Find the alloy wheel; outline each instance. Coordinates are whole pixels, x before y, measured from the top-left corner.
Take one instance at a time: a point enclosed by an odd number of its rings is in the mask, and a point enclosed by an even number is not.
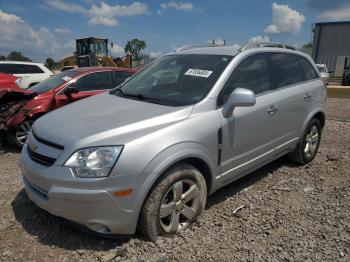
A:
[[[22,147],[25,143],[27,139],[29,133],[31,129],[31,127],[33,123],[33,121],[27,120],[29,121],[25,121],[19,126],[18,126],[15,133],[16,139],[20,145],[21,143]]]
[[[313,157],[316,152],[319,141],[319,133],[318,128],[314,125],[312,125],[309,130],[309,131],[306,136],[305,142],[304,153],[307,158],[309,158]]]
[[[167,192],[164,197],[160,208],[159,217],[160,226],[165,233],[172,234],[176,233],[184,229],[193,221],[197,214],[200,207],[200,194],[199,189],[197,185],[194,181],[187,179],[182,179],[184,180],[177,181]]]

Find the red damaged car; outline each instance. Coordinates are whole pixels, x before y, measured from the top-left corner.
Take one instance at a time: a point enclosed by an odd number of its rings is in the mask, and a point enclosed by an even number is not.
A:
[[[20,89],[21,87],[21,78],[15,76],[0,72],[0,90],[5,88],[9,88]]]
[[[90,96],[95,95],[118,86],[134,74],[137,70],[124,68],[109,68],[105,67],[93,68],[90,67],[86,68],[80,68],[64,71],[45,80],[28,89],[24,90],[12,88],[0,88],[0,132],[6,134],[9,143],[14,146],[21,148],[25,142],[28,134],[34,121],[41,116],[51,111],[70,103]]]

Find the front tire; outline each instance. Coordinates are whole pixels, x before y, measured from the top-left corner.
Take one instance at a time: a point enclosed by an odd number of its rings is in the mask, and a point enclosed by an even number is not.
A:
[[[34,121],[29,119],[30,120],[26,120],[19,125],[18,127],[10,129],[7,134],[7,139],[9,143],[9,144],[18,149],[22,149],[23,145],[25,144],[30,131]]]
[[[312,161],[315,157],[318,151],[318,150],[320,143],[322,128],[319,120],[315,118],[313,118],[309,123],[295,151],[290,154],[290,158],[295,161],[300,163],[301,164],[306,164]]]
[[[169,169],[162,177],[158,184],[151,191],[142,208],[138,225],[139,232],[152,241],[156,241],[158,235],[171,236],[179,233],[187,228],[201,213],[204,209],[207,196],[207,191],[206,182],[203,176],[197,169],[190,165],[186,164],[181,164]]]

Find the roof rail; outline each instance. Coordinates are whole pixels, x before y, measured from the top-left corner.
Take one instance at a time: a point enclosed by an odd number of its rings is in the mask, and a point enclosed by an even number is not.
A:
[[[189,45],[186,45],[179,48],[174,51],[177,52],[187,50],[199,48],[212,47],[219,47],[224,45],[220,45],[211,43],[208,43],[206,44]]]
[[[248,43],[242,46],[238,51],[244,51],[248,49],[255,48],[264,47],[279,48],[283,48],[293,50],[298,50],[295,47],[283,44],[278,43],[266,42],[262,42],[258,43]]]

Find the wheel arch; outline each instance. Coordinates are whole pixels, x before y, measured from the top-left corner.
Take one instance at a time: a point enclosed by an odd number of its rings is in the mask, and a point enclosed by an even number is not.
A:
[[[198,169],[205,179],[208,192],[210,192],[210,191],[212,187],[213,175],[212,171],[207,162],[206,163],[203,159],[196,157],[188,157],[174,164],[175,165],[185,163],[190,165]]]
[[[323,128],[325,124],[325,120],[326,118],[324,110],[319,109],[315,109],[310,113],[304,122],[301,130],[300,131],[300,138],[304,132],[308,124],[311,120],[311,119],[315,118],[319,120],[321,124],[321,128]]]
[[[313,118],[315,118],[319,120],[321,124],[321,128],[323,129],[325,125],[325,113],[321,111],[320,111],[316,113],[315,113],[311,119],[310,120]]]
[[[203,157],[196,155],[186,155],[188,156],[179,157],[165,163],[163,163],[157,168],[152,176],[152,182],[147,184],[149,185],[146,190],[146,194],[144,196],[143,202],[145,201],[153,189],[155,187],[156,187],[168,170],[172,168],[177,165],[188,164],[199,170],[203,176],[206,182],[207,190],[208,194],[211,191],[213,179],[213,175],[215,171],[213,171],[210,164]],[[143,203],[141,206],[142,207]]]
[[[201,158],[197,156],[188,156],[190,157],[185,157],[181,159],[176,160],[174,163],[167,165],[167,167],[161,172],[147,192],[146,197],[146,199],[151,192],[154,187],[156,187],[168,170],[169,170],[179,165],[186,164],[190,165],[199,170],[199,171],[203,176],[206,182],[207,190],[209,193],[212,186],[213,176],[212,171],[210,167],[206,161]]]
[[[138,219],[139,219],[143,205],[151,193],[154,188],[158,185],[162,178],[169,169],[177,165],[183,164],[187,164],[191,165],[199,170],[203,175],[206,182],[208,195],[210,193],[213,186],[214,176],[216,171],[215,168],[214,160],[207,155],[201,151],[197,149],[189,149],[185,151],[177,151],[176,147],[166,150],[166,151],[170,150],[175,153],[163,159],[161,157],[162,153],[159,157],[163,160],[159,162],[154,160],[153,162],[158,162],[155,166],[152,162],[146,170],[145,170],[144,174],[149,174],[140,191],[139,196],[136,196],[136,199],[142,199],[136,210]]]

